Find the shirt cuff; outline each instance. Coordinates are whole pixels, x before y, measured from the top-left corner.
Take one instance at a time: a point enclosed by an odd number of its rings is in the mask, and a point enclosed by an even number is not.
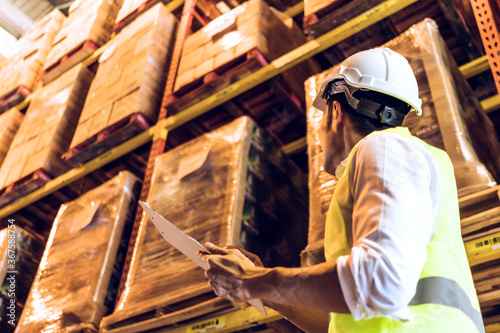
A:
[[[356,321],[365,318],[370,318],[369,314],[364,312],[364,307],[359,304],[357,295],[356,294],[356,288],[354,280],[348,263],[349,255],[338,257],[337,262],[337,271],[340,284],[343,295],[346,303],[351,313]]]
[[[342,256],[337,259],[337,272],[342,292],[346,303],[355,321],[362,319],[368,319],[381,316],[396,320],[403,322],[407,321],[411,319],[411,314],[407,306],[394,312],[388,313],[378,312],[369,307],[366,300],[369,295],[363,295],[358,292],[358,287],[352,273],[349,262],[350,255]]]

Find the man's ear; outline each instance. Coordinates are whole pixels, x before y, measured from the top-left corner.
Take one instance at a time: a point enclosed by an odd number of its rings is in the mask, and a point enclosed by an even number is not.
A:
[[[335,100],[334,99],[332,106],[332,125],[335,130],[337,130],[337,126],[341,123],[344,117],[344,114],[341,106],[339,102]]]

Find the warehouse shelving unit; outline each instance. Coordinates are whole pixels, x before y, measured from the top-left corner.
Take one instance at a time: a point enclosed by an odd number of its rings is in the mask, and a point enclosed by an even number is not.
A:
[[[159,138],[166,137],[168,132],[203,114],[277,75],[311,57],[323,51],[350,36],[412,4],[419,0],[388,0],[373,8],[324,35],[305,44],[273,61],[268,65],[246,77],[177,114],[160,120],[151,128],[111,150],[79,167],[73,169],[49,182],[45,186],[15,202],[0,209],[0,218],[4,218],[60,189],[141,146],[151,141],[155,141]],[[88,65],[96,61],[105,49],[105,45],[84,62]],[[297,150],[297,143],[292,143],[292,150],[285,146],[285,151],[292,152]]]
[[[164,147],[154,147],[155,143],[165,141],[169,132],[198,117],[218,106],[230,100],[289,69],[370,26],[414,3],[419,0],[387,0],[346,23],[315,39],[309,41],[301,46],[273,61],[266,66],[192,106],[173,116],[166,116],[166,109],[160,116],[158,122],[146,131],[112,149],[79,167],[74,168],[49,182],[43,187],[0,209],[0,219],[6,218],[24,208],[57,191],[96,170],[148,143],[153,142],[152,151],[161,151]],[[220,328],[213,328],[213,332],[225,333],[258,325],[283,318],[274,311],[269,311],[268,316],[264,316],[254,308],[250,307],[200,321],[196,321],[184,325],[162,329],[157,332],[198,332],[194,330],[188,331],[192,327],[218,319],[222,323]],[[483,56],[459,68],[467,79],[471,77],[490,69],[487,56]],[[305,150],[307,140],[303,137],[283,147],[283,151],[290,156]],[[500,108],[500,96],[496,95],[482,101],[483,108],[488,112],[492,112]],[[500,258],[496,251],[493,255],[488,247],[482,247],[479,252],[479,260],[491,260]],[[171,12],[183,6],[191,6],[195,0],[175,0],[166,5]],[[97,61],[106,48],[106,45],[97,50],[84,61],[85,65],[89,66]],[[303,10],[305,4],[301,2],[286,10],[286,14],[293,17],[299,15]],[[30,103],[30,96],[17,107],[24,108]],[[466,243],[466,248],[472,248],[480,239]],[[147,184],[142,193],[147,193]],[[148,170],[144,179],[148,179]],[[480,261],[470,263],[475,264]]]

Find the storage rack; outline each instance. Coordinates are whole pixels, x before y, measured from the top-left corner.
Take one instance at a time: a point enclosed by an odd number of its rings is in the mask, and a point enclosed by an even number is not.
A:
[[[60,189],[145,144],[158,138],[165,137],[166,133],[203,114],[246,91],[336,44],[348,37],[414,3],[419,0],[388,0],[350,21],[282,56],[256,72],[177,114],[161,120],[144,132],[79,167],[74,168],[49,182],[43,187],[0,209],[0,219],[6,217]],[[460,67],[466,78],[474,76],[487,70],[489,66],[486,55]],[[500,108],[500,95],[495,95],[481,102],[486,112],[491,112]],[[305,137],[283,147],[284,153],[293,154],[305,148]],[[99,57],[104,51],[107,46],[103,46],[83,62],[88,66],[97,61]],[[167,9],[173,11],[183,4],[185,0],[176,0],[167,5]],[[300,13],[303,2],[289,9],[289,13],[294,14]],[[17,107],[22,109],[31,101],[29,97]]]
[[[168,132],[203,114],[296,65],[381,20],[418,1],[419,0],[387,0],[344,24],[282,56],[261,69],[209,97],[173,116],[160,118],[156,124],[144,132],[127,141],[79,167],[74,168],[49,182],[43,187],[0,209],[0,219],[4,218],[51,194],[98,169],[148,143],[166,139]],[[216,332],[232,332],[236,329],[242,329],[275,320],[280,319],[280,315],[273,311],[266,317],[261,314],[253,308],[247,308],[223,315],[225,324],[222,328],[212,330]],[[459,68],[467,79],[489,69],[488,56],[483,56]],[[307,140],[303,137],[283,147],[283,151],[287,154],[292,155],[305,149]],[[483,108],[488,112],[492,112],[500,108],[500,96],[496,95],[482,101]],[[188,7],[195,0],[175,0],[166,5],[168,10],[173,11],[183,5]],[[89,66],[97,61],[105,49],[106,45],[96,51],[84,61],[85,66]],[[296,16],[303,11],[304,6],[301,2],[285,11],[290,16]],[[190,325],[179,326],[179,327],[163,329],[162,332],[186,332]],[[22,108],[27,106],[30,101],[30,96],[17,107]],[[488,259],[497,259],[498,256]]]

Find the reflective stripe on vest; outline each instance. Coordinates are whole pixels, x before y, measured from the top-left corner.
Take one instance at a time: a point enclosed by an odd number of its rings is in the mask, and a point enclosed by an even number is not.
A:
[[[443,277],[429,277],[418,280],[417,290],[415,295],[409,304],[410,306],[413,305],[430,304],[428,303],[443,305],[456,308],[460,310],[472,320],[477,327],[479,332],[483,333],[485,332],[481,314],[475,309],[473,307],[470,300],[465,292],[457,282]]]

